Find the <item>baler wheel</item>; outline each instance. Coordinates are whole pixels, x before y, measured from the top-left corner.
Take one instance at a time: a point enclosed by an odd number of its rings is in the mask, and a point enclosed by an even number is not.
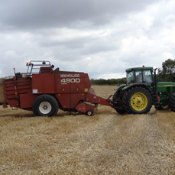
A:
[[[58,103],[56,99],[53,96],[45,94],[43,95],[41,95],[36,98],[33,103],[32,108],[33,112],[35,116],[55,116],[57,114],[58,110]]]
[[[125,93],[122,99],[124,106],[125,110],[129,113],[138,114],[144,114],[149,112],[152,105],[152,98],[150,92],[146,89],[142,87],[137,87],[139,86],[135,87],[134,87],[125,92]]]
[[[89,110],[85,113],[89,116],[92,116],[93,115],[93,111]]]
[[[175,113],[175,91],[174,93],[170,95],[169,100],[169,108],[172,110],[170,111],[174,111]]]

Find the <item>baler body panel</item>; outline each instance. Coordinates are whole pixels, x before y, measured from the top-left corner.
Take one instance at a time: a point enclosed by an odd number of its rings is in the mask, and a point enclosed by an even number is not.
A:
[[[73,109],[77,106],[80,101],[84,101],[86,96],[85,95],[89,90],[91,86],[91,82],[90,82],[88,74],[84,73],[65,72],[57,72],[55,75],[55,93],[57,98],[63,109]]]
[[[20,108],[20,97],[21,95],[31,93],[31,78],[20,78],[16,80],[14,76],[13,79],[6,79],[3,81],[4,91],[4,102],[5,104],[9,104],[12,107],[16,107]],[[26,99],[28,100],[24,100],[27,101],[31,99]]]
[[[48,73],[44,73],[40,74],[33,74],[32,77],[32,93],[35,94],[54,94],[55,91],[54,86],[54,74]]]
[[[21,94],[19,95],[20,99],[20,108],[23,109],[29,109],[29,111],[32,107],[33,102],[38,95],[34,95],[31,93],[27,93],[25,94]]]

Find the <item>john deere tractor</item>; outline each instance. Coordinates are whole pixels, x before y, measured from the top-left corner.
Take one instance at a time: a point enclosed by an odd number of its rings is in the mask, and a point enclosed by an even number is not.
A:
[[[149,112],[152,106],[153,105],[154,105],[156,109],[160,109],[164,110],[169,108],[173,111],[175,111],[175,83],[171,82],[161,82],[157,83],[156,73],[156,69],[153,69],[153,67],[146,67],[142,67],[130,68],[126,70],[127,83],[123,85],[122,85],[115,89],[116,91],[113,97],[113,101],[116,111],[121,114],[126,113],[124,112],[135,114],[144,114]]]

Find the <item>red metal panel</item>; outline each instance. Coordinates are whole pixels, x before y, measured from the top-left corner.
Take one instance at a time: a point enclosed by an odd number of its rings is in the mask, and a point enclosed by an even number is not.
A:
[[[71,98],[70,94],[57,94],[56,96],[62,107],[64,109],[72,108],[71,105]]]
[[[46,93],[50,94],[54,93],[54,74],[47,74],[41,73],[43,74],[33,74],[32,77],[32,90],[33,94],[48,94]]]
[[[62,79],[59,74],[57,75],[55,75],[55,93],[62,93],[60,94],[65,93],[70,93],[71,91],[71,84],[66,82],[66,78],[63,77]]]
[[[87,104],[81,103],[76,106],[76,110],[81,113],[84,114],[89,110],[91,110],[93,113],[95,106],[94,106]]]
[[[43,85],[43,93],[51,93],[49,94],[54,93],[54,74],[42,74],[42,78],[43,82],[42,87]]]
[[[16,101],[16,97],[15,94],[11,95],[7,94],[9,95],[6,95],[7,101],[11,99],[15,99]]]
[[[40,77],[43,77],[39,74],[33,74],[32,77],[32,92],[36,94],[41,94],[43,91],[42,82],[42,78]]]
[[[71,84],[71,93],[83,93],[85,88],[84,85],[84,78],[78,78],[76,79],[72,79],[74,80]]]
[[[90,93],[89,91],[86,96],[86,100],[84,101],[92,103],[100,104],[108,106],[111,106],[112,108],[112,105],[109,99],[105,99],[101,97],[94,95],[93,90],[91,87]]]
[[[91,85],[88,75],[83,73],[65,72],[64,72],[60,74],[55,74],[55,93],[60,95],[60,97],[58,99],[63,107],[64,108],[75,108],[79,102],[85,100],[85,96],[88,91],[89,90]]]
[[[79,93],[75,94],[71,94],[71,105],[74,109],[77,105],[81,100],[84,101],[86,96],[85,93]]]
[[[20,107],[23,109],[28,108],[32,108],[33,101],[34,101],[37,96],[38,95],[34,95],[30,93],[31,94],[21,94],[20,97],[20,105],[21,103]]]
[[[88,74],[84,74],[84,87],[88,89],[89,90],[91,86],[91,84]]]
[[[8,100],[8,105],[9,103],[10,107],[19,107],[18,104],[18,102],[14,99],[12,100]]]

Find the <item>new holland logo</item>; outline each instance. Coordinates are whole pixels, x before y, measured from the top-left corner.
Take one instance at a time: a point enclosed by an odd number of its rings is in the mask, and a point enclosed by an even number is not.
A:
[[[80,74],[61,74],[60,77],[64,78],[69,77],[80,77]]]

